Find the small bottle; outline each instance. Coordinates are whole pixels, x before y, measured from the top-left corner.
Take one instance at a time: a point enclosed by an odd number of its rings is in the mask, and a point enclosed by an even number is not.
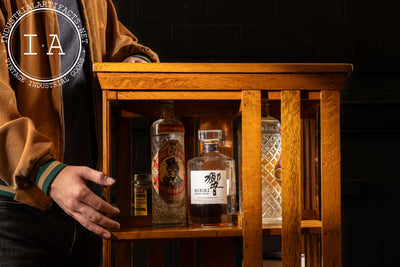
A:
[[[132,208],[133,208],[132,212],[134,216],[148,216],[152,214],[152,185],[151,187],[152,181],[152,176],[149,174],[135,174],[132,189],[133,199],[132,197],[133,203]]]
[[[153,215],[152,224],[162,226],[182,226],[186,225],[185,170],[184,135],[184,127],[182,123],[174,118],[174,106],[172,101],[166,101],[161,103],[161,115],[160,119],[154,122],[151,127],[151,145],[152,169],[153,195],[152,193]]]
[[[263,115],[261,119],[261,166],[262,188],[262,221],[263,225],[270,225],[281,224],[282,217],[281,198],[280,156],[281,154],[281,126],[279,120],[269,115],[268,104],[263,104]]]
[[[194,226],[233,226],[233,217],[236,213],[236,193],[235,170],[235,164],[234,160],[222,154],[218,150],[218,145],[222,135],[222,130],[199,130],[199,139],[202,143],[203,148],[201,156],[192,159],[188,161],[188,199],[189,203],[188,210],[188,217],[189,225]]]

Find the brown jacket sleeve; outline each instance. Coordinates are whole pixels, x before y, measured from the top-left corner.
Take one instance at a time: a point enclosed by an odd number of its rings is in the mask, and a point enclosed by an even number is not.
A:
[[[53,151],[53,142],[37,130],[32,120],[27,117],[21,116],[18,109],[16,94],[10,83],[9,72],[9,67],[12,68],[8,60],[6,50],[6,43],[1,41],[0,46],[0,194],[12,197],[18,201],[38,208],[43,210],[47,208],[50,202],[50,197],[45,194],[43,186],[49,186],[48,180],[46,183],[43,175],[40,186],[37,176],[41,168],[46,163],[52,160],[51,154]],[[0,13],[0,31],[3,32],[6,21],[2,10]],[[15,75],[20,75],[17,71],[10,71]],[[63,166],[57,162],[52,167],[57,165]],[[49,174],[50,168],[45,174]],[[46,170],[42,169],[42,174]]]

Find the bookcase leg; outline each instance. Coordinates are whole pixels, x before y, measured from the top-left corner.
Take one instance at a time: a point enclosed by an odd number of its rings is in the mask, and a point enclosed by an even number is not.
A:
[[[340,161],[340,91],[326,90],[321,92],[321,216],[323,224],[322,241],[322,258],[324,267],[342,266],[342,262],[341,245],[342,241],[341,230],[341,200]]]

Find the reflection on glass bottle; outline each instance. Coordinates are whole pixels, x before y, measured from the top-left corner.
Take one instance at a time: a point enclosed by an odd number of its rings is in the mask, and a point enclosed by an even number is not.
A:
[[[200,157],[193,158],[188,163],[188,198],[189,202],[188,211],[188,215],[189,225],[214,226],[233,226],[232,218],[236,213],[236,193],[235,170],[235,164],[234,160],[220,153],[218,149],[218,145],[222,135],[222,130],[201,130],[199,133],[199,139],[202,143],[203,147],[203,151]]]
[[[261,119],[261,164],[262,190],[262,219],[263,225],[280,224],[282,216],[281,199],[281,190],[280,167],[281,143],[281,126],[279,120],[270,116],[269,114],[268,105],[263,105],[264,116]]]
[[[153,224],[158,225],[186,225],[185,186],[185,165],[184,142],[184,127],[182,123],[174,118],[174,106],[172,101],[166,101],[161,104],[161,118],[153,123],[151,127],[151,142],[152,172],[153,192],[152,196],[153,212]]]

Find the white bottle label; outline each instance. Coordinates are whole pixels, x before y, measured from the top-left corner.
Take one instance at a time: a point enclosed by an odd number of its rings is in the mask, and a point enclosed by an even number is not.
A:
[[[226,170],[210,170],[202,171],[190,171],[191,179],[191,204],[227,204],[227,174]]]

